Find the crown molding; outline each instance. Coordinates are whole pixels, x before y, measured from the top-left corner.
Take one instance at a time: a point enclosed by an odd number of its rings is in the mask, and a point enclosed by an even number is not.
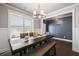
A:
[[[3,3],[1,4],[9,9],[14,10],[27,15],[32,17],[32,14],[31,13],[26,11],[19,8],[17,8],[13,6]]]
[[[78,2],[77,4],[74,4],[70,6],[66,7],[63,8],[50,13],[46,14],[47,17],[45,18],[48,18],[60,15],[67,13],[73,12],[73,11],[78,4],[79,6]]]

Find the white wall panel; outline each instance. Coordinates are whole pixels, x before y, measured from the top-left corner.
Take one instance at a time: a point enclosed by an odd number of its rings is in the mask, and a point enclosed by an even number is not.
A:
[[[5,51],[9,50],[8,38],[9,38],[8,32],[8,28],[0,28],[0,53],[4,52]]]

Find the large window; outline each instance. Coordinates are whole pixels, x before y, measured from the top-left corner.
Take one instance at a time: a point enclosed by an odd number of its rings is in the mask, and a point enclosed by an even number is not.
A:
[[[24,32],[27,32],[32,31],[32,21],[30,20],[25,19],[24,22]]]
[[[12,38],[16,38],[20,36],[20,33],[31,31],[30,32],[32,31],[32,19],[30,19],[27,17],[21,16],[17,14],[18,15],[13,14],[9,14],[10,26],[10,37]]]

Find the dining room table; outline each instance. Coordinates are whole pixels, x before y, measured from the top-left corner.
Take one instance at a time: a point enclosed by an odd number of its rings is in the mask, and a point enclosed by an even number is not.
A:
[[[39,44],[44,41],[45,42],[49,40],[49,38],[52,38],[52,36],[48,35],[47,36],[43,35],[43,36],[30,37],[28,39],[22,38],[21,38],[10,40],[10,46],[12,54],[13,55],[17,53],[21,53],[19,54],[22,55],[22,51],[23,51],[32,46],[36,46],[34,45]]]

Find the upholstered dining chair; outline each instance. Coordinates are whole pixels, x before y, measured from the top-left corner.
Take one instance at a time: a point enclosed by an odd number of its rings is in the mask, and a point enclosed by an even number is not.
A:
[[[20,38],[25,38],[23,37],[28,36],[28,33],[20,33]]]

